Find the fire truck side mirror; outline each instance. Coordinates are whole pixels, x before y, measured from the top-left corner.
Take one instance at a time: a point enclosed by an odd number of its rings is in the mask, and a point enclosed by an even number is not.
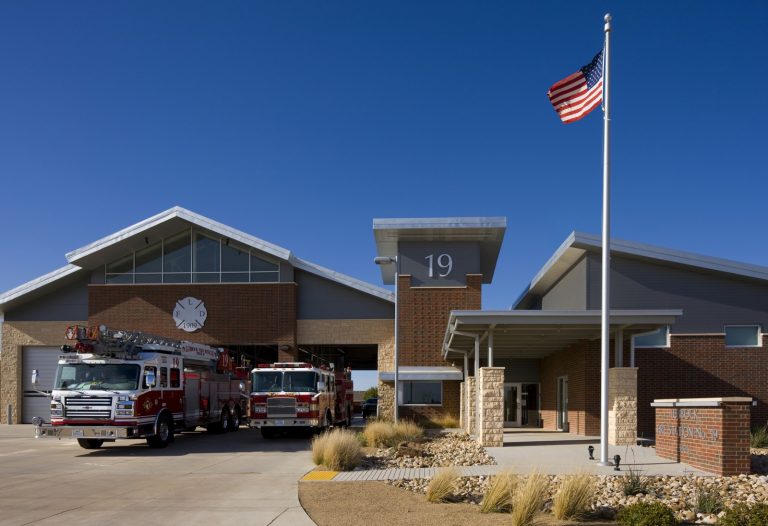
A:
[[[145,381],[147,386],[151,388],[155,386],[156,382],[156,377],[154,372],[152,371],[147,371],[145,374]]]
[[[317,390],[320,391],[325,391],[326,387],[326,385],[324,381],[320,380],[317,384]]]
[[[37,369],[33,369],[31,377],[31,381],[33,386],[37,386],[39,382],[39,373]]]

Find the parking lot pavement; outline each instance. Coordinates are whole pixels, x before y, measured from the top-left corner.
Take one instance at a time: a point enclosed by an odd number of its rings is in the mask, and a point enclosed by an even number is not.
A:
[[[0,425],[0,524],[13,525],[166,524],[203,525],[236,523],[280,526],[313,524],[299,504],[297,493],[299,478],[313,467],[309,450],[309,439],[287,437],[265,441],[258,432],[244,427],[238,432],[212,436],[204,431],[180,434],[167,449],[149,449],[144,441],[136,440],[108,443],[98,450],[84,450],[73,440],[36,439],[31,425]]]

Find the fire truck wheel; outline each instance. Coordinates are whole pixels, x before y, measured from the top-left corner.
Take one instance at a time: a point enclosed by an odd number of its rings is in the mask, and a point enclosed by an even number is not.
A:
[[[173,421],[167,414],[160,417],[157,426],[157,432],[154,436],[147,437],[147,443],[150,448],[164,448],[173,440]]]
[[[104,441],[100,439],[88,439],[80,438],[77,439],[78,443],[82,448],[87,449],[99,449],[102,445]]]
[[[235,432],[239,431],[241,421],[239,408],[236,407],[231,413],[228,426],[227,431]]]
[[[222,409],[220,417],[219,427],[221,432],[231,431],[231,413],[229,409],[225,405]]]

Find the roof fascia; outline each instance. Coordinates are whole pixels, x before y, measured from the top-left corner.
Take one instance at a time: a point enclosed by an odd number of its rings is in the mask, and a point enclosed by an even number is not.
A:
[[[66,254],[67,262],[74,263],[87,256],[131,237],[138,235],[174,218],[179,218],[199,227],[216,233],[286,261],[290,258],[291,252],[287,249],[278,246],[183,208],[177,206],[149,218]]]
[[[69,264],[23,284],[1,294],[0,295],[0,308],[7,303],[20,297],[50,284],[58,280],[82,270],[82,268],[75,265]]]

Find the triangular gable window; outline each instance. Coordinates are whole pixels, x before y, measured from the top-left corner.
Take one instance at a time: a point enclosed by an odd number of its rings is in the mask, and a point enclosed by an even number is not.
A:
[[[186,283],[260,283],[280,281],[279,264],[263,258],[261,253],[226,238],[217,237],[200,231],[188,230],[164,239],[143,249],[133,252],[107,264],[105,268],[105,284]]]

